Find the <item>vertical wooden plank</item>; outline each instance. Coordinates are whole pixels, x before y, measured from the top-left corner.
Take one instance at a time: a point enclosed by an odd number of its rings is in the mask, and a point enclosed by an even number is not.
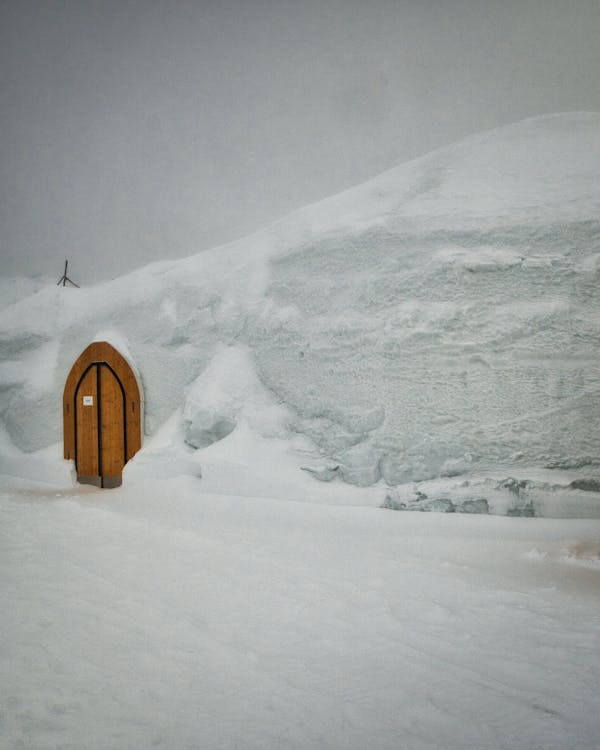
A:
[[[107,478],[120,478],[125,461],[125,429],[124,394],[119,382],[109,367],[105,365],[99,365],[101,402],[100,419],[102,462],[102,477]]]
[[[133,457],[141,447],[141,429],[142,407],[139,390],[136,379],[129,367],[124,372],[122,380],[126,394],[126,416],[127,438],[127,460]]]
[[[88,371],[81,380],[75,396],[75,426],[77,451],[76,466],[78,475],[85,477],[99,476],[98,426],[97,369],[94,365]]]
[[[63,424],[64,446],[64,458],[68,460],[75,459],[74,421],[75,419],[74,410],[73,393],[69,391],[68,395],[66,392],[63,401]]]

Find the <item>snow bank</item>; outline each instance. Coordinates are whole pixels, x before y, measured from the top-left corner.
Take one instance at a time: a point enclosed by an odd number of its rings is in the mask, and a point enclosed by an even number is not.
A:
[[[183,407],[183,417],[186,443],[194,448],[203,448],[222,439],[233,431],[241,419],[247,419],[250,425],[257,433],[267,437],[284,437],[286,433],[286,409],[276,403],[258,379],[248,350],[239,346],[219,347],[210,363],[189,388]]]
[[[475,136],[392,170],[370,182],[298,212],[248,238],[180,261],[153,264],[116,280],[83,290],[49,286],[5,306],[0,315],[0,419],[13,444],[22,452],[36,451],[61,441],[60,401],[63,384],[72,363],[99,331],[109,329],[124,339],[145,391],[145,434],[151,438],[176,413],[178,439],[168,448],[185,456],[195,449],[194,465],[202,465],[202,453],[247,422],[257,437],[306,440],[303,466],[316,477],[365,486],[380,482],[390,486],[454,475],[472,476],[502,466],[508,476],[531,467],[567,468],[592,477],[600,470],[600,301],[597,294],[600,271],[600,113],[575,113],[533,119]]]

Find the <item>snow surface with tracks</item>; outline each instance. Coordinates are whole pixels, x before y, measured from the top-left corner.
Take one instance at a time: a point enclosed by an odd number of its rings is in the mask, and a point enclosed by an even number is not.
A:
[[[0,569],[2,573],[0,719],[0,745],[8,750],[125,750],[154,747],[169,750],[297,749],[458,750],[594,750],[598,747],[600,672],[600,521],[427,513],[397,513],[378,508],[291,500],[283,496],[244,496],[206,491],[200,480],[189,477],[138,480],[112,491],[9,484],[0,488]],[[305,476],[308,499],[316,482]]]

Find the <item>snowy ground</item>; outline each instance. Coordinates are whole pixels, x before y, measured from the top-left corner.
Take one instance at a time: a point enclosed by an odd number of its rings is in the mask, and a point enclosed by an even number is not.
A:
[[[575,750],[598,749],[600,672],[600,520],[549,519],[426,513],[401,513],[372,506],[366,490],[338,485],[336,491],[365,492],[366,505],[347,505],[211,493],[201,479],[190,477],[133,481],[116,491],[59,487],[6,477],[0,487],[0,568],[2,572],[0,720],[0,746],[11,750],[72,749],[323,748],[432,749],[499,748]]]

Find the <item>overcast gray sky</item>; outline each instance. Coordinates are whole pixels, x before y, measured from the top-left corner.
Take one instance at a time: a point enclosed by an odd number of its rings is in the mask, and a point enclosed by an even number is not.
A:
[[[60,275],[64,258],[70,258],[73,277],[84,283],[115,276],[156,259],[183,256],[244,235],[298,207],[361,182],[393,166],[467,134],[542,113],[575,110],[600,110],[600,0],[223,0],[37,0],[0,0],[0,241],[3,276],[18,273]]]

